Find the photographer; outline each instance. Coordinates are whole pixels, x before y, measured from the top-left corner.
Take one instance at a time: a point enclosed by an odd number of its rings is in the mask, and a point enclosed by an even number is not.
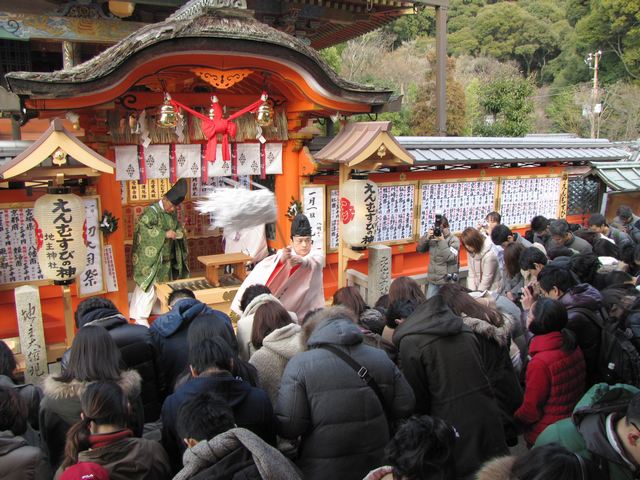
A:
[[[459,262],[458,258],[460,246],[460,241],[456,236],[451,234],[448,220],[442,215],[436,213],[436,220],[433,228],[428,230],[427,234],[420,238],[415,251],[422,253],[430,252],[428,271],[428,282],[427,299],[437,294],[441,285],[446,284],[453,275],[457,275],[459,268]]]

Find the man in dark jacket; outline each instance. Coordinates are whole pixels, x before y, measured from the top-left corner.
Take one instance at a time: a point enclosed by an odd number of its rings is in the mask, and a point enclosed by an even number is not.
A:
[[[187,289],[179,289],[171,292],[167,301],[171,310],[155,319],[150,328],[151,335],[159,352],[160,363],[167,387],[167,393],[171,393],[174,389],[177,379],[183,374],[187,374],[188,360],[188,351],[187,338],[188,328],[194,319],[205,316],[218,327],[220,334],[235,351],[237,351],[237,342],[230,319],[227,315],[222,312],[213,309],[196,299],[192,291]]]
[[[155,422],[159,417],[164,395],[164,383],[158,357],[158,353],[148,328],[142,325],[130,324],[110,300],[99,296],[95,296],[86,299],[79,303],[74,315],[77,329],[88,325],[99,326],[107,330],[119,349],[126,368],[136,370],[142,378],[142,391],[141,395],[144,411],[144,423]],[[62,370],[66,368],[72,349],[68,349],[63,355],[61,362]]]
[[[217,478],[251,480],[272,479],[287,480],[300,480],[301,478],[289,460],[284,457],[279,451],[251,432],[242,428],[236,428],[233,412],[227,403],[217,395],[210,393],[202,393],[189,400],[180,408],[178,418],[178,434],[185,442],[189,448],[183,456],[184,468],[175,476],[173,480],[184,480],[192,478]]]
[[[333,307],[318,312],[304,324],[302,341],[309,349],[293,357],[286,366],[281,383],[276,409],[279,435],[290,440],[302,436],[297,463],[307,480],[323,479],[346,480],[363,478],[368,471],[379,466],[389,437],[389,423],[409,416],[413,411],[415,399],[409,385],[399,370],[383,350],[363,344],[363,335],[357,325],[352,312],[344,307]],[[384,403],[352,366],[334,352],[326,349],[325,345],[351,357],[353,361],[365,369],[378,385]]]
[[[201,393],[212,392],[224,399],[231,408],[238,426],[252,431],[268,443],[275,444],[275,426],[272,406],[268,396],[263,390],[253,387],[247,382],[230,374],[234,354],[225,340],[219,337],[201,339],[189,347],[189,366],[193,378],[182,385],[166,399],[162,409],[162,442],[169,457],[175,472],[181,465],[181,457],[186,445],[177,433],[177,420],[180,407],[186,402]]]
[[[581,254],[592,253],[593,250],[591,245],[585,240],[573,234],[570,229],[568,222],[563,219],[559,219],[550,221],[549,229],[552,239],[556,247],[567,247]]]
[[[457,478],[471,478],[485,460],[508,453],[499,409],[482,361],[477,338],[471,328],[465,325],[462,318],[454,314],[444,302],[442,296],[438,295],[417,306],[414,312],[396,328],[393,339],[399,350],[399,365],[416,394],[416,414],[426,414],[441,418],[455,427],[461,436],[456,443],[454,456],[456,465]]]
[[[584,355],[587,371],[586,385],[589,387],[600,380],[599,373],[603,366],[598,364],[599,357],[601,332],[599,327],[592,318],[593,315],[601,315],[602,303],[602,294],[592,286],[586,283],[579,283],[570,270],[558,265],[551,264],[544,267],[538,275],[539,286],[546,296],[558,300],[567,308],[568,318],[567,327],[576,335],[577,341]]]
[[[573,412],[573,417],[562,420],[546,428],[537,439],[535,447],[551,444],[558,444],[592,462],[600,470],[597,478],[613,480],[631,480],[637,478],[640,470],[640,407],[640,390],[634,386],[619,384],[612,386],[605,384],[597,384],[592,387],[577,404]]]
[[[608,225],[605,216],[599,213],[591,215],[588,222],[589,229],[614,242],[620,251],[628,245],[634,245],[634,242],[628,234],[612,226]]]

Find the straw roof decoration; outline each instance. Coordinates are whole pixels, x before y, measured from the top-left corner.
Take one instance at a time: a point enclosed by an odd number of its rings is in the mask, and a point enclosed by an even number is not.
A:
[[[116,144],[141,144],[141,135],[137,133],[132,133],[128,120],[129,111],[116,110],[107,112],[107,119],[111,141]],[[175,129],[157,127],[155,121],[155,111],[148,109],[146,113],[146,124],[152,144],[180,143]],[[280,110],[275,113],[273,126],[263,127],[262,135],[269,141],[288,141],[287,120],[285,111]],[[246,114],[234,120],[238,127],[235,142],[256,141],[257,133],[257,125],[253,114]],[[184,143],[198,142],[208,140],[201,129],[201,120],[190,115],[186,115],[184,125]]]

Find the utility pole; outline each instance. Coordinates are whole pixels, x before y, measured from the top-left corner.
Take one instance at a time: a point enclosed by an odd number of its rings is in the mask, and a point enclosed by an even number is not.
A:
[[[590,131],[590,138],[599,138],[600,122],[600,114],[602,110],[602,106],[599,102],[598,73],[599,67],[599,62],[602,52],[599,50],[593,53],[589,53],[585,59],[587,66],[594,71],[592,92],[591,97],[591,104],[589,109]]]

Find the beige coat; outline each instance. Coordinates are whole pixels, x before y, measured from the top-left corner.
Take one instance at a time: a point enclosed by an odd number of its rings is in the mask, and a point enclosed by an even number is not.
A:
[[[475,291],[482,291],[486,290],[493,291],[497,291],[501,288],[502,282],[502,276],[499,267],[497,255],[492,247],[493,245],[490,238],[485,238],[481,251],[474,254],[468,254],[469,275],[467,281],[467,287]]]
[[[265,337],[263,341],[263,346],[252,355],[249,362],[256,367],[258,374],[259,386],[266,391],[271,401],[274,406],[277,399],[281,379],[285,368],[290,359],[302,350],[300,338],[301,327],[293,323],[275,330]]]

